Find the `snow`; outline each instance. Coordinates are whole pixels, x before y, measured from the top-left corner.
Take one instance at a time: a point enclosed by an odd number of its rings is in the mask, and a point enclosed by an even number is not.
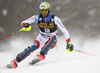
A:
[[[86,54],[75,51],[74,51],[70,53],[67,52],[65,48],[66,48],[66,44],[65,39],[62,39],[65,37],[60,37],[58,41],[58,46],[57,46],[53,49],[51,49],[46,57],[47,58],[43,61],[34,65],[29,65],[28,62],[29,62],[33,59],[34,59],[35,54],[39,52],[39,50],[37,50],[37,51],[33,53],[28,57],[20,63],[19,62],[19,66],[15,69],[8,69],[5,67],[7,63],[8,64],[13,58],[15,58],[17,54],[23,50],[24,50],[24,47],[27,47],[23,45],[28,45],[32,43],[29,43],[33,41],[28,42],[28,44],[25,43],[24,40],[26,38],[22,39],[22,38],[14,40],[9,41],[9,45],[12,46],[12,49],[8,51],[0,52],[0,73],[28,73],[28,72],[31,73],[55,73],[53,72],[58,73],[100,73],[100,68],[99,70],[100,64],[100,55],[99,51],[100,51],[99,47],[100,40],[96,39],[98,40],[88,40],[83,43],[83,45],[81,45],[82,43],[81,41],[76,38],[76,40],[74,37],[73,41],[72,41],[75,47],[75,49],[76,49],[86,52],[95,54],[95,56],[93,56]],[[15,46],[17,45],[18,47],[16,48]],[[80,42],[80,46],[79,44]]]
[[[1,26],[0,28],[0,32],[3,33],[4,31],[4,30]]]
[[[62,8],[59,6],[57,6],[56,9],[58,11]]]
[[[8,10],[7,9],[3,9],[2,12],[3,15],[6,16],[8,12]]]
[[[95,16],[96,12],[96,9],[91,9],[93,10],[89,10],[88,13],[89,15],[94,16]]]

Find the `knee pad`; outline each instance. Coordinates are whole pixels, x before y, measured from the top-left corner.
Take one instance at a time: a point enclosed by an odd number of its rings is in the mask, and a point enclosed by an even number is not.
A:
[[[20,55],[18,54],[16,58],[16,61],[19,62],[21,61],[18,56]]]
[[[51,49],[55,47],[57,43],[57,39],[54,44],[51,48]]]
[[[18,54],[16,58],[17,62],[19,62],[26,58],[28,56],[35,50],[37,49],[37,46],[33,45],[29,47],[25,49],[25,50]]]
[[[58,38],[54,35],[52,35],[50,39],[52,39],[56,41],[57,39]]]
[[[56,42],[57,38],[55,35],[52,35],[50,39],[48,40],[48,44],[54,44]]]
[[[41,54],[46,55],[49,50],[56,45],[55,42],[57,41],[57,37],[54,35],[52,35],[50,39],[48,41],[42,48],[42,50]]]

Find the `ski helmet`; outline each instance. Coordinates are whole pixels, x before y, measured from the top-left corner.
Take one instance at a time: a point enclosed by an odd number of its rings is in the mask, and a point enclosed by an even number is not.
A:
[[[40,11],[40,13],[46,13],[50,11],[50,6],[48,2],[42,2],[39,7]]]

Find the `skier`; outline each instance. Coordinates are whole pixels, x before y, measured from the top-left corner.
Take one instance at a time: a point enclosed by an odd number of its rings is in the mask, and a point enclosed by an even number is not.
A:
[[[33,45],[31,46],[30,46],[16,56],[16,58],[10,62],[11,63],[6,66],[9,68],[17,68],[19,62],[20,62],[25,59],[29,54],[30,56],[30,53],[34,52],[36,49],[41,48],[41,49],[40,53],[36,55],[36,57],[29,63],[32,65],[45,59],[45,55],[47,54],[50,49],[54,48],[57,42],[57,27],[61,30],[64,35],[66,39],[67,46],[66,48],[68,52],[72,52],[73,50],[73,45],[71,43],[70,36],[67,30],[62,23],[60,19],[56,16],[52,14],[50,14],[50,6],[48,2],[42,2],[39,7],[40,14],[38,15],[34,15],[28,19],[22,22],[21,25],[27,29],[27,31],[31,30],[31,26],[30,24],[34,23],[38,24],[39,30],[39,34],[35,40],[34,41]]]

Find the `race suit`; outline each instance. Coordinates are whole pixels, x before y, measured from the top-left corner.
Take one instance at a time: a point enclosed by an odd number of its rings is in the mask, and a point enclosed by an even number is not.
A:
[[[66,42],[70,42],[70,36],[67,30],[62,23],[60,19],[56,16],[52,14],[50,14],[45,18],[41,15],[34,15],[28,19],[22,22],[21,24],[23,27],[25,23],[32,24],[32,23],[36,23],[38,25],[39,29],[39,34],[34,41],[33,45],[27,48],[22,52],[17,55],[17,61],[19,62],[25,58],[32,52],[39,48],[42,48],[40,54],[42,55],[46,55],[48,51],[52,48],[54,48],[57,42],[57,27],[61,30],[65,37],[66,41]]]

